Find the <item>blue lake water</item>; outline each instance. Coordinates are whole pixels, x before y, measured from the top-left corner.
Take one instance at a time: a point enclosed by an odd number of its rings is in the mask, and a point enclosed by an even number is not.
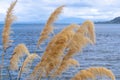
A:
[[[84,69],[91,67],[96,67],[100,66],[101,67],[105,67],[112,70],[116,77],[116,80],[120,80],[120,24],[95,24],[96,36],[96,45],[92,46],[93,45],[88,45],[87,47],[83,49],[82,53],[76,54],[78,55],[74,58],[80,62],[80,67],[75,68],[71,68],[64,73],[63,74],[59,79],[62,80],[70,80],[70,78],[74,76],[74,74],[78,72],[79,70]],[[22,43],[26,44],[26,45],[32,54],[35,51],[37,42],[41,31],[42,30],[44,25],[36,24],[17,24],[12,26],[12,31],[13,29],[14,33],[11,38],[14,40],[13,46],[7,50],[5,57],[5,66],[8,66],[9,64],[9,60],[12,54],[14,48],[17,44]],[[60,25],[55,25],[55,33],[57,33],[67,25],[62,25],[58,24]],[[43,51],[38,51],[37,53],[41,56],[44,50],[46,45],[47,45],[47,42],[46,42],[42,45]],[[2,39],[0,34],[0,56],[2,52]],[[0,25],[0,32],[2,35],[2,31],[3,25]],[[17,75],[17,72],[10,71],[12,74]],[[4,74],[5,76],[7,72],[5,72]],[[15,77],[14,78],[15,80]]]

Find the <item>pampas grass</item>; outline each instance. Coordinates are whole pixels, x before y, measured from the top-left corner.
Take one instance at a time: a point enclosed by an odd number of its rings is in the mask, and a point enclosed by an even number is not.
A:
[[[26,54],[26,55],[30,55],[29,51],[25,45],[24,44],[20,44],[16,46],[13,52],[12,56],[10,60],[10,69],[13,70],[18,70],[18,64],[19,60],[22,56]]]
[[[108,69],[103,67],[97,67],[93,68],[88,68],[87,70],[94,74],[96,76],[102,76],[100,77],[105,76],[106,76],[112,79],[113,80],[115,80],[115,77],[111,70]]]
[[[32,53],[34,54],[31,54],[25,59],[23,63],[23,67],[21,69],[23,70],[21,71],[27,73],[28,71],[28,67],[32,64],[33,60],[39,58],[40,60],[40,58],[36,53]]]
[[[80,29],[78,29],[73,37],[68,45],[67,49],[68,48],[69,49],[68,52],[64,58],[66,59],[71,57],[76,53],[77,53],[82,50],[82,48],[86,46],[86,45],[90,43],[90,44],[94,44],[95,42],[95,35],[94,26],[92,21],[86,21],[81,25],[82,26],[78,28]],[[90,37],[90,39],[87,35],[86,37],[86,34],[91,36]],[[93,25],[88,25],[88,24],[92,24]]]
[[[68,62],[69,60],[70,59],[74,56],[72,55],[75,55],[75,53],[77,53],[82,50],[82,48],[86,46],[87,44],[91,43],[91,44],[95,43],[95,34],[93,22],[88,20],[89,21],[85,21],[81,26],[82,27],[78,27],[78,29],[74,34],[68,45],[67,44],[68,51],[64,57],[59,67],[55,72],[55,76],[56,74],[57,76],[62,73],[65,69],[70,68],[66,66],[70,64]],[[86,37],[86,34],[91,36],[90,37],[90,39],[87,35]]]
[[[65,49],[67,45],[71,39],[75,32],[74,31],[74,30],[77,26],[74,24],[72,24],[70,25],[64,29],[59,33],[53,37],[53,38],[49,43],[43,55],[40,63],[38,63],[38,64],[35,68],[32,74],[35,75],[40,75],[35,73],[40,73],[41,76],[46,75],[44,76],[48,76],[50,73],[51,72],[55,69],[56,69],[56,68],[60,63],[62,59],[62,55],[64,55],[63,52]]]
[[[73,59],[69,59],[67,60],[63,60],[60,66],[54,73],[52,76],[53,77],[55,77],[61,75],[62,71],[63,72],[71,66],[75,66],[75,67],[79,66],[79,62],[77,60]]]
[[[34,59],[40,58],[37,54],[33,53],[34,54],[29,54],[28,56],[24,61],[22,65],[18,74],[18,76],[17,80],[20,80],[21,75],[24,71],[24,73],[28,73],[29,69],[29,68],[31,65]]]
[[[115,80],[115,77],[111,70],[108,69],[103,67],[92,67],[85,70],[82,70],[74,76],[71,80],[88,80],[89,79],[96,80],[98,76],[103,77],[101,76],[106,76],[112,79],[113,80]]]
[[[4,69],[4,58],[6,51],[11,45],[13,41],[13,40],[10,39],[10,36],[12,32],[11,30],[11,26],[13,22],[14,22],[16,18],[14,14],[13,16],[13,10],[17,2],[17,0],[13,2],[12,2],[10,6],[7,11],[4,25],[2,35],[2,43],[3,47],[2,60],[2,64],[1,64],[2,68],[1,68],[0,69],[1,70],[0,73],[0,79],[2,79],[2,69],[3,67]],[[9,73],[9,69],[7,69],[8,71]],[[10,77],[10,74],[9,75]]]
[[[84,22],[79,28],[76,32],[72,39],[68,45],[67,49],[68,48],[69,48],[68,55],[72,54],[69,52],[73,52],[73,54],[78,52],[82,50],[83,47],[90,43],[91,44],[95,44],[95,34],[94,25],[92,21],[88,20]]]
[[[13,40],[10,40],[11,28],[12,23],[13,23],[16,18],[13,14],[13,10],[15,5],[16,5],[17,1],[18,0],[14,1],[15,2],[11,3],[10,7],[9,7],[6,15],[4,27],[2,35],[2,39],[3,47],[4,52],[6,52],[6,49],[10,47],[11,42],[13,42]]]
[[[46,39],[47,39],[50,33],[53,33],[53,26],[52,25],[54,21],[55,23],[55,21],[60,13],[61,13],[64,6],[61,6],[57,8],[50,16],[42,32],[41,33],[40,37],[37,44],[37,46],[38,48],[40,44]]]
[[[89,40],[93,40],[92,41],[95,45],[96,41],[96,40],[95,36],[96,38],[95,32],[94,23],[90,20],[86,20],[81,26],[81,28],[85,29],[82,31],[85,33],[87,33],[87,36],[91,39]],[[78,29],[78,31],[79,31],[79,30]]]
[[[90,72],[85,70],[82,70],[74,76],[71,80],[96,80],[94,75]]]

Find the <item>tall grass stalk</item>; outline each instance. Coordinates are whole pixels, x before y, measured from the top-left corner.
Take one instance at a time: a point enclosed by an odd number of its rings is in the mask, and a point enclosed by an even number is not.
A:
[[[54,35],[53,28],[54,30],[53,25],[54,21],[55,22],[59,15],[62,11],[64,6],[61,6],[59,7],[53,11],[53,12],[50,16],[47,22],[46,23],[46,24],[40,35],[37,45],[37,49],[39,47],[42,42],[48,38],[50,33],[53,33]]]
[[[29,64],[30,67],[31,65],[33,60],[39,58],[40,58],[37,54],[33,53],[34,54],[30,54],[24,61],[19,71],[18,75],[17,80],[20,80],[21,76],[23,72],[28,73],[29,70],[28,69],[27,65]]]
[[[11,3],[10,7],[9,7],[6,15],[5,22],[2,34],[2,39],[3,49],[2,58],[2,62],[1,66],[2,64],[2,69],[4,69],[4,57],[6,53],[6,50],[10,47],[12,42],[14,41],[12,40],[10,40],[11,30],[11,26],[13,22],[14,22],[16,18],[13,14],[13,10],[17,2],[17,0],[15,0],[15,1]],[[1,80],[2,80],[2,74],[1,75]],[[2,73],[4,72],[0,72]],[[10,77],[10,74],[9,75]]]

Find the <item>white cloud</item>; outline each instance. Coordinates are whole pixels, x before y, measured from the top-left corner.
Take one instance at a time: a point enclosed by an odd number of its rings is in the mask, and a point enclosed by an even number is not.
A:
[[[70,1],[66,0],[34,0],[36,1],[30,0],[18,0],[18,2],[14,10],[15,15],[19,16],[18,17],[18,21],[37,21],[35,22],[40,21],[47,20],[47,19],[51,13],[55,8],[61,5],[66,5],[66,7],[64,9],[64,13],[61,14],[61,17],[64,18],[71,18],[69,17],[80,18],[96,20],[105,20],[109,19],[108,20],[113,18],[117,16],[120,16],[120,1],[118,0],[68,0]],[[12,1],[15,1],[13,0],[0,0],[0,16],[1,20],[0,21],[4,21],[4,16],[5,18],[6,11]]]
[[[64,11],[63,16],[66,17],[73,17],[87,19],[97,20],[101,19],[99,20],[104,19],[102,20],[106,19],[110,18],[108,17],[113,13],[109,12],[104,12],[104,13],[99,11],[98,9],[92,8],[79,8],[81,9],[77,8],[76,9],[72,8],[65,8]]]

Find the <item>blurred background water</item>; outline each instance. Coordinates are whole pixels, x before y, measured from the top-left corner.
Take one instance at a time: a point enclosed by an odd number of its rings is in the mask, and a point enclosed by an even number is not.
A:
[[[75,56],[75,59],[79,61],[80,63],[80,67],[75,68],[71,68],[65,72],[63,73],[61,77],[57,78],[59,80],[68,80],[75,75],[75,73],[79,72],[79,70],[84,69],[91,67],[96,67],[100,66],[103,67],[107,67],[107,68],[112,70],[116,77],[116,80],[120,80],[120,24],[95,24],[96,36],[96,45],[92,46],[93,45],[88,45],[87,47],[83,49],[83,51]],[[13,50],[17,44],[22,43],[26,44],[26,45],[31,53],[33,53],[35,51],[37,42],[40,35],[40,33],[44,26],[43,24],[14,24],[12,27],[12,29],[14,32],[11,37],[14,41],[14,42],[11,48],[8,49],[5,55],[5,66],[9,66],[10,58],[12,54]],[[68,25],[66,24],[55,24],[55,33],[57,33],[66,26]],[[43,53],[48,42],[48,40],[47,39],[43,45],[42,43],[42,51],[38,50],[37,49],[37,53],[41,56]],[[17,71],[10,71],[10,72],[12,75],[13,79],[16,79]],[[2,53],[2,38],[0,34],[0,57]],[[7,71],[4,71],[4,74],[6,78],[3,79],[5,80],[9,80],[7,76]],[[3,25],[1,23],[0,28],[0,33],[2,34]],[[37,61],[35,61],[33,65],[35,66],[39,60]],[[26,76],[22,75],[23,78],[26,78],[24,77]],[[0,63],[1,65],[1,60]],[[103,80],[105,80],[104,78]]]

